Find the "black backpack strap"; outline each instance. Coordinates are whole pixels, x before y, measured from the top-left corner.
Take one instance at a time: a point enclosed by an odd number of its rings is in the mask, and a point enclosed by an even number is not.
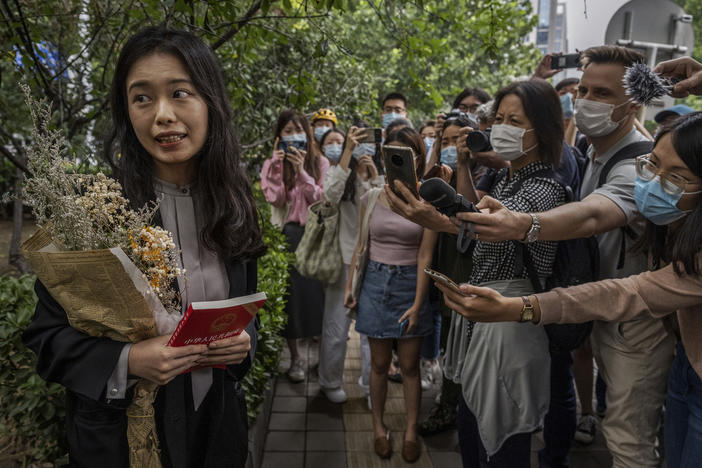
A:
[[[535,267],[532,261],[531,256],[525,244],[517,241],[513,241],[515,246],[516,255],[515,260],[515,277],[521,274],[524,267],[526,267],[527,273],[535,293],[544,292],[544,288],[539,278]]]
[[[604,185],[611,170],[615,165],[622,161],[634,158],[641,155],[650,153],[653,147],[653,142],[646,140],[632,143],[622,148],[613,155],[605,164],[599,176],[597,187],[598,188]]]
[[[608,176],[612,168],[621,161],[634,158],[641,155],[650,153],[653,147],[653,142],[646,140],[632,143],[622,148],[613,155],[605,164],[599,176],[597,187],[598,188],[605,184]],[[617,266],[618,271],[623,268],[626,255],[626,237],[628,236],[634,240],[638,237],[634,231],[628,225],[621,228],[622,234],[622,239]]]

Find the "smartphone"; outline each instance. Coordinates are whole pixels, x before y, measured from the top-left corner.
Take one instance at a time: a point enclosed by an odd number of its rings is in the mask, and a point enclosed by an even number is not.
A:
[[[400,327],[400,336],[404,336],[407,332],[407,330],[409,325],[409,321],[410,320],[406,319],[399,323]]]
[[[551,69],[580,68],[580,53],[574,53],[570,54],[556,56],[552,56],[551,61]]]
[[[374,143],[376,144],[382,141],[382,128],[366,128],[364,134],[359,143]]]
[[[283,151],[286,154],[291,153],[291,148],[295,148],[301,151],[307,151],[307,142],[298,141],[286,142],[282,141],[278,143],[278,149]]]
[[[435,271],[431,269],[425,268],[424,273],[428,275],[433,279],[460,294],[462,294],[460,289],[458,285],[451,279],[445,275],[439,272]]]
[[[419,199],[414,151],[409,147],[385,145],[381,147],[388,183],[395,194],[405,202],[408,202],[401,194],[395,191],[394,182],[397,180],[401,181],[417,199]]]

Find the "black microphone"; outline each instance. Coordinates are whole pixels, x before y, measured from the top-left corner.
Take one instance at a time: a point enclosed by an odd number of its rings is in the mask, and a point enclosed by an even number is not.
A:
[[[447,216],[451,217],[460,212],[479,212],[472,202],[468,201],[441,178],[432,178],[427,180],[420,186],[419,193],[421,198],[432,204],[438,211]]]

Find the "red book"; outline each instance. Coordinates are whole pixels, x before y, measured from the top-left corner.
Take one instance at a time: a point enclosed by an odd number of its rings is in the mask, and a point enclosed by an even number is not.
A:
[[[251,295],[218,301],[207,301],[191,303],[168,342],[168,346],[176,347],[197,344],[204,344],[238,335],[244,330],[266,301],[266,294],[262,292]]]

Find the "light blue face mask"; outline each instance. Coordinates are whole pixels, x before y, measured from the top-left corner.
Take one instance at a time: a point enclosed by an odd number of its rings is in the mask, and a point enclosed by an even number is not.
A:
[[[392,113],[383,114],[382,118],[382,122],[383,128],[385,128],[396,119],[404,118],[402,115],[394,112],[390,112]]]
[[[637,176],[635,183],[634,196],[638,211],[646,218],[657,225],[666,225],[678,220],[687,215],[691,211],[683,211],[676,206],[683,194],[694,194],[702,192],[683,192],[678,195],[672,195],[664,191],[661,184],[660,176],[656,175],[652,180],[646,181]]]
[[[307,142],[307,135],[304,133],[294,133],[296,134],[286,135],[281,137],[281,141],[286,142]]]
[[[336,164],[340,161],[342,153],[342,145],[337,143],[333,143],[324,146],[323,148],[324,154],[329,160]]]
[[[569,93],[565,93],[564,95],[560,96],[560,100],[562,108],[564,119],[569,119],[573,117],[574,110],[573,105],[572,95]]]
[[[368,155],[372,157],[375,153],[376,148],[375,144],[371,143],[361,143],[352,151],[352,156],[357,159],[364,155]]]
[[[331,130],[332,129],[330,127],[322,126],[319,127],[315,127],[314,130],[314,136],[317,141],[317,142],[321,142],[322,138],[327,132]]]
[[[423,138],[425,146],[426,153],[428,158],[431,153],[433,146],[435,142],[435,138],[427,137]]]
[[[449,166],[453,169],[456,169],[457,165],[457,148],[454,146],[448,146],[441,149],[440,157],[441,163]]]

